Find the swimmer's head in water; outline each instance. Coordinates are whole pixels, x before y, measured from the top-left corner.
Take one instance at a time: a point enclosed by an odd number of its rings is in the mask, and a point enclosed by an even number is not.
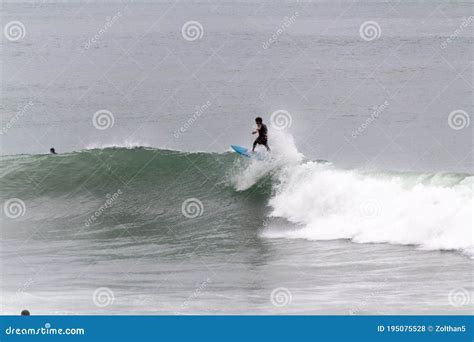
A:
[[[29,311],[25,309],[26,310],[22,310],[21,313],[22,316],[29,316],[30,314],[30,312]]]
[[[50,149],[50,153],[52,154],[56,154],[55,148],[53,147],[51,148]]]

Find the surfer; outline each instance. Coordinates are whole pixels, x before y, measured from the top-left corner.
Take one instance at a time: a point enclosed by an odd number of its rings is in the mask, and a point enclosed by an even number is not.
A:
[[[253,153],[257,144],[266,146],[267,151],[270,151],[267,140],[268,140],[267,134],[268,130],[261,117],[257,117],[255,120],[257,126],[256,130],[251,133],[254,134],[258,133],[258,138],[254,141],[252,151]]]
[[[53,154],[57,154],[54,147],[50,148],[50,153]]]

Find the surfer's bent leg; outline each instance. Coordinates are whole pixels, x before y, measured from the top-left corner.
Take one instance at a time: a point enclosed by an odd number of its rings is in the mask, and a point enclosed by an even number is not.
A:
[[[253,153],[254,151],[259,139],[258,138],[254,141],[252,151]]]
[[[270,151],[270,149],[268,145],[267,138],[265,137],[259,137],[254,141],[252,151],[253,153],[257,144],[262,145],[266,147],[267,151]]]
[[[268,142],[266,137],[261,137],[263,138],[258,138],[260,139],[259,143],[265,146],[268,152],[269,150],[270,152],[270,149],[268,145]]]

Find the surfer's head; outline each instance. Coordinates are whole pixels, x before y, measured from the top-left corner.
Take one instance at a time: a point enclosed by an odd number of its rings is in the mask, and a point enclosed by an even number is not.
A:
[[[263,121],[261,117],[257,117],[255,120],[256,123],[258,124],[262,124]]]
[[[51,148],[50,149],[50,153],[52,154],[56,154],[55,148],[53,147]]]

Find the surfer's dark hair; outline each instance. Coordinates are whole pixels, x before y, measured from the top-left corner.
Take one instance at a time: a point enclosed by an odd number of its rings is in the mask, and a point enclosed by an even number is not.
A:
[[[262,123],[263,121],[261,117],[258,117],[254,120],[258,123]]]

